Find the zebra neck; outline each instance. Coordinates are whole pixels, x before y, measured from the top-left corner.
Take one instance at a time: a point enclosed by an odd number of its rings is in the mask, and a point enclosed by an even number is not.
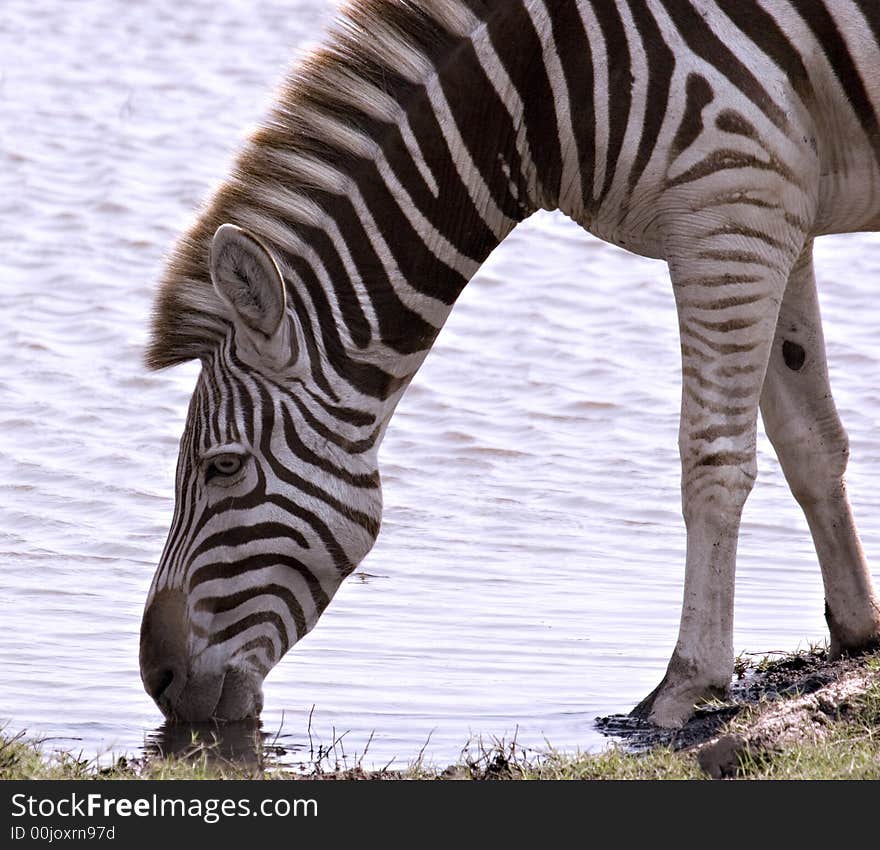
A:
[[[521,220],[540,206],[555,207],[562,170],[552,93],[543,61],[536,73],[534,55],[544,52],[539,31],[524,4],[510,2],[441,22],[421,15],[422,30],[409,21],[397,21],[394,35],[382,29],[383,21],[370,23],[372,38],[360,45],[356,67],[341,53],[313,60],[313,69],[290,82],[267,126],[256,134],[241,161],[239,183],[249,202],[234,209],[235,220],[275,248],[286,274],[291,305],[321,361],[322,383],[337,399],[354,394],[392,403],[421,364],[460,293],[489,254]]]
[[[319,387],[331,402],[346,398],[392,402],[416,371],[462,290],[484,260],[517,223],[539,207],[556,208],[564,172],[556,107],[559,68],[552,64],[550,1],[399,4],[377,0],[348,7],[345,19],[320,50],[293,72],[263,127],[251,137],[232,174],[180,246],[164,282],[149,360],[155,367],[202,355],[224,331],[222,305],[214,303],[205,271],[211,236],[226,221],[245,227],[273,250],[286,279],[290,311],[297,317]]]

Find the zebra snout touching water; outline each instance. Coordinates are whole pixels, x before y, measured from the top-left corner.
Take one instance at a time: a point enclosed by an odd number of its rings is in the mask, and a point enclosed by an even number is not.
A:
[[[172,718],[186,718],[191,720],[224,719],[234,720],[257,716],[262,709],[261,672],[253,661],[228,659],[221,649],[212,650],[208,645],[191,660],[188,650],[191,625],[187,613],[186,598],[180,590],[165,590],[154,596],[146,613],[142,628],[140,661],[145,688],[166,715]]]
[[[263,677],[316,622],[343,580],[369,551],[378,533],[382,506],[377,453],[390,418],[466,283],[516,224],[538,209],[559,209],[596,236],[669,265],[681,336],[682,394],[679,440],[687,547],[680,633],[664,679],[634,711],[663,727],[683,724],[698,702],[727,689],[733,670],[733,597],[737,540],[742,509],[755,480],[758,411],[809,524],[821,566],[833,653],[854,652],[880,643],[880,609],[846,495],[847,439],[831,397],[812,261],[813,239],[827,233],[877,229],[880,218],[880,5],[866,0],[841,3],[774,0],[354,0],[318,49],[290,73],[266,122],[248,139],[230,175],[177,247],[159,291],[148,362],[155,369],[198,358],[202,365],[181,442],[173,523],[147,602],[142,626],[141,667],[145,686],[167,717],[188,720],[258,715]]]

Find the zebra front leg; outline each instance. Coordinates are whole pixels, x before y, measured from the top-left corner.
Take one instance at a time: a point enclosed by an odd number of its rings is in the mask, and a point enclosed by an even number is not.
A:
[[[837,413],[829,385],[824,343],[815,283],[810,242],[793,269],[782,303],[761,400],[761,411],[767,433],[774,446],[790,488],[805,514],[813,537],[822,571],[832,655],[874,647],[880,643],[880,605],[873,591],[870,573],[860,544],[843,478],[848,459],[848,438]]]
[[[741,513],[756,476],[756,427],[759,399],[782,294],[796,250],[767,252],[769,237],[765,238],[762,252],[732,251],[724,241],[705,244],[690,261],[669,261],[679,316],[683,381],[679,444],[682,467],[682,504],[687,533],[687,548],[683,606],[678,640],[663,681],[632,713],[663,727],[678,727],[688,719],[699,701],[726,693],[733,673],[733,614],[735,561]]]

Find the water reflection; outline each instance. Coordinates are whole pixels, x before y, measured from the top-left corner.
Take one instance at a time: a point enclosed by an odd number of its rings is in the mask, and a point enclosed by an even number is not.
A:
[[[200,761],[204,759],[210,766],[234,765],[239,768],[251,768],[256,771],[263,770],[269,765],[284,762],[301,750],[302,746],[283,740],[279,733],[263,731],[262,722],[258,720],[245,720],[236,722],[171,723],[167,721],[147,736],[144,749],[147,757],[173,757],[189,761]]]

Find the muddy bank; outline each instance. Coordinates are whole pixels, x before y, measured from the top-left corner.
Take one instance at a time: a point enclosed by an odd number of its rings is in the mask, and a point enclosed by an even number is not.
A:
[[[626,715],[613,715],[601,718],[596,723],[604,733],[619,739],[624,747],[635,752],[645,752],[664,745],[676,751],[695,751],[702,769],[714,778],[724,778],[736,775],[740,762],[746,758],[757,759],[783,748],[822,738],[829,723],[846,717],[854,700],[880,681],[879,653],[829,660],[826,652],[821,650],[772,659],[740,663],[728,699],[699,708],[692,719],[680,730],[665,730]]]

